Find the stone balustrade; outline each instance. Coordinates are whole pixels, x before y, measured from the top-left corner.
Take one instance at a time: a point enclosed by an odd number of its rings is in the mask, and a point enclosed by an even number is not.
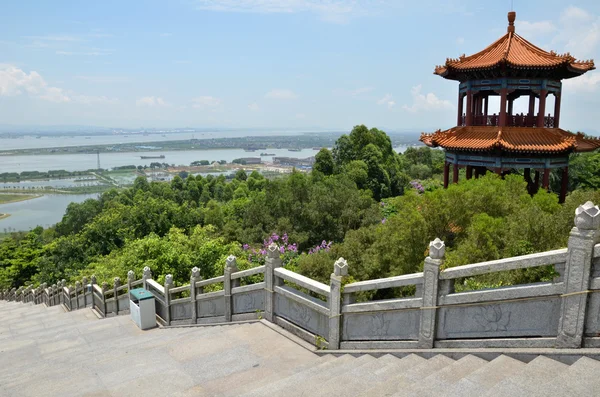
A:
[[[278,246],[273,244],[268,248],[265,265],[239,271],[234,256],[227,258],[224,275],[203,281],[198,268],[191,269],[190,284],[174,287],[172,275],[166,275],[164,285],[154,280],[150,269],[146,266],[140,279],[136,279],[133,271],[128,272],[126,284],[116,277],[111,284],[97,285],[94,275],[89,281],[85,278],[69,287],[63,279],[54,285],[27,286],[0,291],[0,299],[34,304],[61,305],[67,310],[91,308],[102,318],[129,313],[129,290],[143,286],[155,296],[157,322],[163,326],[190,324],[213,324],[265,318],[304,339],[329,349],[468,348],[552,347],[561,348],[600,347],[600,208],[589,202],[576,209],[575,226],[571,231],[567,248],[522,256],[443,269],[445,246],[438,238],[431,242],[422,272],[387,278],[345,284],[350,264],[342,258],[334,263],[329,286],[283,268]],[[479,290],[456,292],[455,285],[469,277],[540,266],[553,266],[558,275],[552,281]],[[368,300],[374,291],[400,287],[414,291],[414,295],[382,300]]]

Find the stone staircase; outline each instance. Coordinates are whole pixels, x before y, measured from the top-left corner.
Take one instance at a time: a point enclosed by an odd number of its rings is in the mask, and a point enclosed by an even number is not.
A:
[[[471,354],[454,355],[455,359],[433,351],[399,356],[384,353],[362,354],[317,354],[292,341],[293,337],[279,332],[261,322],[201,327],[186,327],[140,331],[126,315],[99,320],[89,308],[67,313],[59,306],[51,307],[0,301],[0,397],[50,395],[73,396],[121,396],[146,394],[154,396],[369,396],[567,396],[596,395],[600,387],[600,361],[585,357],[572,360],[570,365],[540,355],[527,363],[505,355],[499,355],[488,361]]]

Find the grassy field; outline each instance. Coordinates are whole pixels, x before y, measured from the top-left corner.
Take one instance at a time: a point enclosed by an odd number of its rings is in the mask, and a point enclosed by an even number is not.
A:
[[[22,194],[6,194],[0,193],[0,204],[4,204],[9,203],[23,201],[40,197],[40,195]]]

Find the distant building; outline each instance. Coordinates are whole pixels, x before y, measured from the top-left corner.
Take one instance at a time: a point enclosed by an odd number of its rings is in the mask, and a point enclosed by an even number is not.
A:
[[[315,161],[315,157],[311,157],[303,159],[294,158],[290,157],[273,157],[273,163],[279,165],[289,166],[302,167],[312,167]]]
[[[261,158],[259,157],[243,157],[245,158],[241,158],[233,160],[232,163],[243,164],[251,165],[256,164],[261,164]]]

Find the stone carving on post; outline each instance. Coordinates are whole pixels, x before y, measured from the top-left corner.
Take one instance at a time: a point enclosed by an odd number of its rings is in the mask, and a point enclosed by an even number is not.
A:
[[[264,274],[266,294],[265,295],[265,319],[270,322],[274,322],[275,307],[274,303],[275,297],[274,289],[279,284],[274,274],[274,270],[282,266],[282,262],[280,255],[279,247],[275,243],[271,243],[267,249],[267,257],[265,260],[265,276]]]
[[[232,321],[233,309],[233,301],[231,291],[235,286],[239,286],[239,280],[231,281],[231,274],[238,271],[236,260],[236,256],[231,255],[226,259],[226,263],[224,271],[224,286],[225,308],[225,321],[228,322]]]
[[[437,238],[429,244],[429,256],[425,258],[423,274],[423,288],[419,338],[418,344],[419,348],[433,348],[434,344],[436,328],[436,317],[438,298],[438,292],[439,274],[445,253],[445,243]]]
[[[85,308],[87,305],[87,295],[88,279],[85,277],[84,276],[82,280],[83,294],[83,307]]]
[[[133,270],[129,270],[127,274],[127,288],[128,294],[130,293],[133,287],[132,288],[132,284],[135,280],[135,272],[134,274]]]
[[[80,308],[79,299],[79,291],[81,288],[81,283],[78,281],[76,281],[75,286],[75,292],[76,308],[78,309]]]
[[[196,324],[198,316],[197,309],[196,297],[198,293],[196,287],[196,283],[201,280],[200,270],[198,267],[194,267],[191,272],[190,283],[190,290],[191,312],[191,323]]]
[[[58,296],[58,289],[56,284],[53,284],[51,288],[52,288],[52,294],[53,298],[52,301],[52,305],[54,305],[58,304],[57,300]]]
[[[113,281],[113,286],[114,306],[114,311],[115,315],[118,315],[119,309],[118,289],[121,285],[121,281],[119,277],[115,277]]]
[[[328,348],[331,350],[337,350],[340,348],[341,330],[341,292],[343,280],[348,274],[348,266],[347,261],[343,258],[339,258],[334,264],[334,271],[330,277],[330,295],[328,300],[330,313],[329,316],[329,329]]]
[[[581,348],[583,338],[588,290],[593,257],[594,246],[600,241],[600,209],[589,201],[576,209],[574,222],[575,226],[570,233],[564,278],[565,292],[563,296],[557,341],[557,347],[564,348]]]
[[[145,266],[143,270],[143,274],[142,278],[143,282],[143,287],[144,289],[148,289],[147,286],[147,281],[148,279],[152,279],[152,275],[151,270],[148,266]]]
[[[61,282],[61,287],[62,303],[65,304],[67,299],[68,300],[70,305],[70,298],[65,299],[65,294],[64,290],[67,285],[65,279],[62,279]]]
[[[164,319],[166,323],[167,326],[172,324],[171,323],[171,317],[170,304],[171,300],[170,291],[173,285],[173,277],[171,274],[167,274],[165,277],[164,292],[164,296],[165,304],[166,308],[165,313],[166,318]]]

